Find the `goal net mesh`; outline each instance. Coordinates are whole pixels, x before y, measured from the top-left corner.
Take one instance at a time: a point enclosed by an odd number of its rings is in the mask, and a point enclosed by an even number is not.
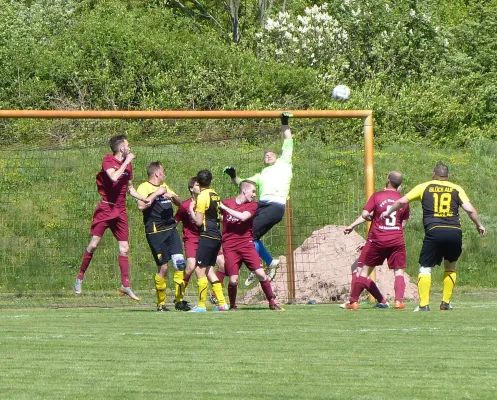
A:
[[[89,230],[93,212],[100,199],[95,186],[95,175],[100,170],[103,156],[111,152],[105,139],[91,147],[12,148],[0,150],[0,307],[29,307],[134,306],[129,299],[120,297],[116,292],[120,284],[117,243],[110,231],[106,232],[85,276],[82,296],[75,296],[72,287],[80,266],[83,252],[89,241]],[[327,227],[349,225],[358,215],[365,200],[364,153],[361,120],[295,119],[290,121],[294,137],[293,176],[290,195],[291,203],[291,230],[285,229],[285,218],[262,239],[273,257],[284,256],[302,246],[313,233]],[[145,166],[152,161],[160,160],[165,167],[165,181],[184,201],[189,195],[186,182],[201,169],[210,169],[214,177],[212,186],[223,198],[236,197],[237,189],[222,171],[226,165],[236,166],[239,177],[249,177],[263,169],[263,150],[269,149],[281,154],[282,137],[279,119],[255,123],[252,129],[237,129],[236,121],[229,121],[230,131],[225,137],[221,129],[213,134],[216,123],[228,125],[226,120],[212,120],[210,134],[198,131],[196,125],[188,121],[177,120],[164,126],[174,126],[174,133],[166,133],[160,143],[148,143],[128,138],[136,158],[133,162],[135,188],[147,179]],[[130,278],[133,289],[141,298],[140,306],[152,307],[155,303],[153,276],[157,270],[144,235],[142,217],[133,198],[128,196],[127,204],[130,230]],[[326,288],[329,283],[320,274],[320,270],[332,270],[337,260],[309,257],[308,262],[301,257],[295,264],[295,278],[298,282],[301,270],[314,271],[319,285]],[[240,272],[239,294],[248,303],[262,301],[260,296],[244,296],[250,290],[242,285],[249,271],[243,266]],[[336,131],[349,130],[349,140],[338,143],[327,139],[329,130]],[[279,294],[284,300],[288,273],[277,273],[274,286],[281,284]],[[187,288],[187,299],[195,304],[197,295],[196,281],[193,276]],[[334,294],[349,291],[345,284],[328,286],[330,298],[334,300]],[[170,268],[167,296],[168,304],[174,299],[174,285]],[[341,245],[347,253],[347,264],[357,243],[344,241]],[[297,290],[294,297],[297,302],[306,301],[310,294],[303,295]],[[289,231],[293,248],[287,250]]]

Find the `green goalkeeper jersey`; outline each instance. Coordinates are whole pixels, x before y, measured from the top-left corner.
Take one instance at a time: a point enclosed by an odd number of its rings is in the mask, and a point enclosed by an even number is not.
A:
[[[291,180],[293,175],[292,170],[293,139],[284,139],[282,150],[282,155],[277,159],[275,163],[265,168],[259,173],[247,179],[256,183],[258,187],[260,201],[267,201],[285,204],[289,193]]]

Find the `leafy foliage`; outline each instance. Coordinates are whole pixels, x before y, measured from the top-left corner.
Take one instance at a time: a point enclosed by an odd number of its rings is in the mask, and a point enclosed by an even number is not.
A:
[[[373,109],[375,118],[375,131],[378,145],[396,140],[417,141],[462,146],[480,137],[494,139],[497,110],[495,19],[496,5],[487,1],[335,0],[317,4],[304,0],[279,3],[272,1],[233,2],[238,18],[238,40],[233,40],[233,10],[227,2],[204,1],[86,0],[36,0],[21,2],[0,0],[0,60],[3,68],[0,77],[0,107],[4,109],[183,109],[187,110],[248,109],[317,109],[340,108]],[[5,121],[1,123],[0,144],[33,143],[48,145],[68,143],[93,143],[108,132],[123,130],[144,141],[158,137],[158,131],[166,135],[178,135],[177,125],[162,122],[84,121]],[[341,132],[331,126],[328,131],[318,133],[324,142],[357,140],[356,130]],[[336,103],[331,97],[331,89],[338,84],[346,84],[353,90],[349,103]],[[191,127],[208,136],[213,129],[229,135],[231,126],[217,127],[206,121],[191,121]],[[304,123],[302,135],[307,136],[314,126]],[[252,129],[253,121],[244,121],[245,129]]]

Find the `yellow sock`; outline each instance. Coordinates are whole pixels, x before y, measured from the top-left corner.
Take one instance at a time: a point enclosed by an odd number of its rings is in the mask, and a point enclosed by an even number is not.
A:
[[[185,287],[184,278],[185,274],[184,271],[177,271],[174,273],[175,291],[175,296],[176,302],[178,302],[183,301],[185,292]]]
[[[423,306],[429,305],[430,298],[431,278],[431,274],[420,273],[418,276],[418,292],[420,300],[419,305],[421,307],[425,307]]]
[[[155,282],[155,286],[157,299],[157,304],[158,306],[163,305],[165,304],[166,290],[166,283],[165,278],[160,277],[157,273],[154,278]]]
[[[445,271],[444,273],[443,286],[443,301],[447,303],[450,303],[450,301],[456,281],[456,275],[457,275],[455,271]]]
[[[218,301],[219,306],[223,306],[226,305],[226,301],[223,293],[223,289],[221,283],[219,282],[212,284],[212,291],[214,292],[215,296]]]
[[[207,277],[202,277],[204,278],[200,278],[197,280],[198,290],[199,299],[198,304],[199,307],[206,308],[207,291],[208,285],[208,281]]]

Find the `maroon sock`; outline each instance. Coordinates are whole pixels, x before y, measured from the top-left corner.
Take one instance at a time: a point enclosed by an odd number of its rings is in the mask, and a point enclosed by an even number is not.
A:
[[[121,278],[122,284],[125,288],[130,286],[129,277],[129,261],[127,256],[119,256],[118,260],[120,269],[121,271]]]
[[[88,268],[93,256],[93,253],[90,253],[86,250],[85,249],[80,269],[80,270],[76,278],[82,280],[87,269]]]
[[[230,307],[232,307],[236,306],[237,288],[239,287],[236,285],[229,284],[228,287],[228,295],[230,303]]]
[[[350,303],[358,302],[361,294],[364,289],[367,285],[367,278],[360,276],[355,278],[354,284],[351,291],[350,298]]]
[[[216,273],[216,275],[219,281],[224,288],[224,279],[226,275],[225,272],[224,272],[217,270]]]
[[[379,290],[375,282],[371,279],[367,279],[367,283],[366,288],[371,294],[378,302],[382,303],[386,302],[383,296]]]
[[[185,289],[188,285],[189,281],[192,274],[190,273],[185,273],[184,279]]]
[[[275,298],[269,278],[264,281],[261,281],[260,284],[263,291],[270,305],[275,304]]]
[[[402,275],[400,276],[395,276],[394,286],[395,296],[395,300],[398,301],[403,302],[406,286],[404,276]]]

